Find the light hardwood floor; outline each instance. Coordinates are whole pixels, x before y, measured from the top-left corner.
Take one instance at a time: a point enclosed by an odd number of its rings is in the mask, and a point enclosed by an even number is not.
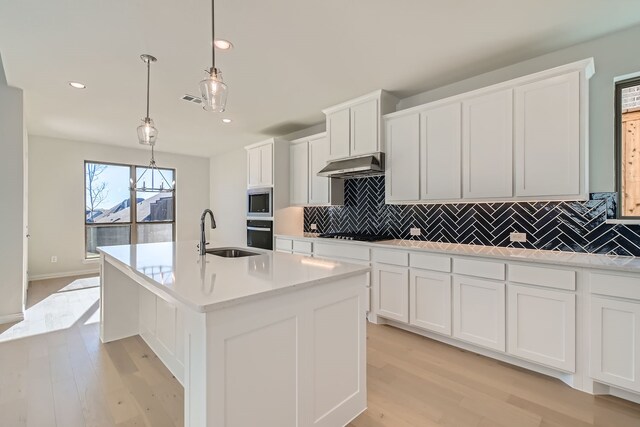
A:
[[[72,427],[77,426],[183,426],[183,388],[138,336],[103,345],[98,338],[98,290],[95,279],[73,278],[42,281],[31,285],[25,322],[0,328],[0,426]],[[640,426],[640,406],[616,398],[591,396],[574,390],[556,380],[386,326],[368,325],[368,410],[351,423],[350,427],[413,427],[436,426],[476,427],[498,426],[513,427],[608,426],[613,427]]]

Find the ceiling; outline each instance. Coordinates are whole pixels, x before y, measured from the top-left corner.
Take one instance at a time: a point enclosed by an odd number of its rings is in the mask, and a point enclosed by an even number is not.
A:
[[[145,112],[145,66],[138,56],[146,52],[158,58],[151,71],[151,115],[159,130],[157,150],[194,155],[209,156],[267,138],[299,130],[323,121],[321,109],[380,88],[405,97],[640,23],[640,2],[633,0],[484,0],[320,0],[217,0],[216,5],[216,36],[233,42],[235,49],[218,55],[218,64],[230,89],[226,113],[207,113],[197,105],[179,99],[184,94],[198,94],[198,83],[210,66],[210,2],[206,0],[0,0],[0,50],[9,84],[25,90],[27,125],[30,134],[133,147],[137,146],[136,128]],[[68,80],[86,83],[86,90],[70,89]],[[234,119],[232,124],[221,123],[223,117]]]

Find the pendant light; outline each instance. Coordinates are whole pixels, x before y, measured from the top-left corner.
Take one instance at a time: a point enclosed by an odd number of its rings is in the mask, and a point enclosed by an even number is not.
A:
[[[225,112],[227,93],[227,86],[223,81],[222,74],[220,70],[215,67],[215,13],[214,0],[212,0],[212,39],[211,43],[212,51],[212,66],[207,72],[209,76],[200,82],[200,90],[202,97],[203,107],[206,111],[217,112]]]
[[[140,59],[147,64],[147,81],[146,116],[142,121],[143,123],[137,128],[139,141],[140,144],[151,146],[151,159],[149,165],[135,182],[130,178],[130,190],[137,192],[173,192],[175,189],[175,180],[170,184],[162,172],[157,166],[154,154],[154,148],[158,132],[154,125],[153,121],[149,116],[149,93],[150,71],[150,63],[158,60],[151,55],[143,54]],[[147,186],[147,181],[150,177],[150,187]],[[146,175],[150,172],[150,176]]]
[[[146,115],[142,122],[143,122],[137,129],[139,143],[143,145],[155,145],[158,133],[158,131],[154,124],[153,120],[149,116],[149,103],[150,81],[150,64],[157,61],[157,59],[151,55],[143,54],[141,57],[142,61],[147,64],[147,81],[146,104]]]

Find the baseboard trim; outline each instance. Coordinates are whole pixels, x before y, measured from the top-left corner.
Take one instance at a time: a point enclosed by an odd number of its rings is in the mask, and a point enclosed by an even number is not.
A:
[[[62,272],[57,273],[45,274],[29,276],[28,279],[30,281],[34,281],[50,279],[67,277],[99,273],[99,268],[95,268],[96,269],[74,271]]]
[[[24,320],[24,314],[22,311],[21,313],[17,313],[3,316],[0,316],[0,324],[4,324],[11,323],[19,322]]]

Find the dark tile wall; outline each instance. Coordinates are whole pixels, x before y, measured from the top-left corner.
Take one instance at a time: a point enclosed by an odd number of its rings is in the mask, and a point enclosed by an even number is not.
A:
[[[606,218],[614,218],[616,207],[616,193],[592,193],[591,200],[584,202],[536,202],[388,205],[384,204],[384,176],[345,180],[345,206],[304,208],[304,229],[308,232],[312,223],[316,223],[320,232],[348,231],[390,235],[394,238],[524,248],[622,255],[640,256],[640,225],[605,224]],[[527,234],[527,243],[511,243],[508,236],[512,232],[523,232]],[[422,228],[422,236],[409,236],[410,227]]]

